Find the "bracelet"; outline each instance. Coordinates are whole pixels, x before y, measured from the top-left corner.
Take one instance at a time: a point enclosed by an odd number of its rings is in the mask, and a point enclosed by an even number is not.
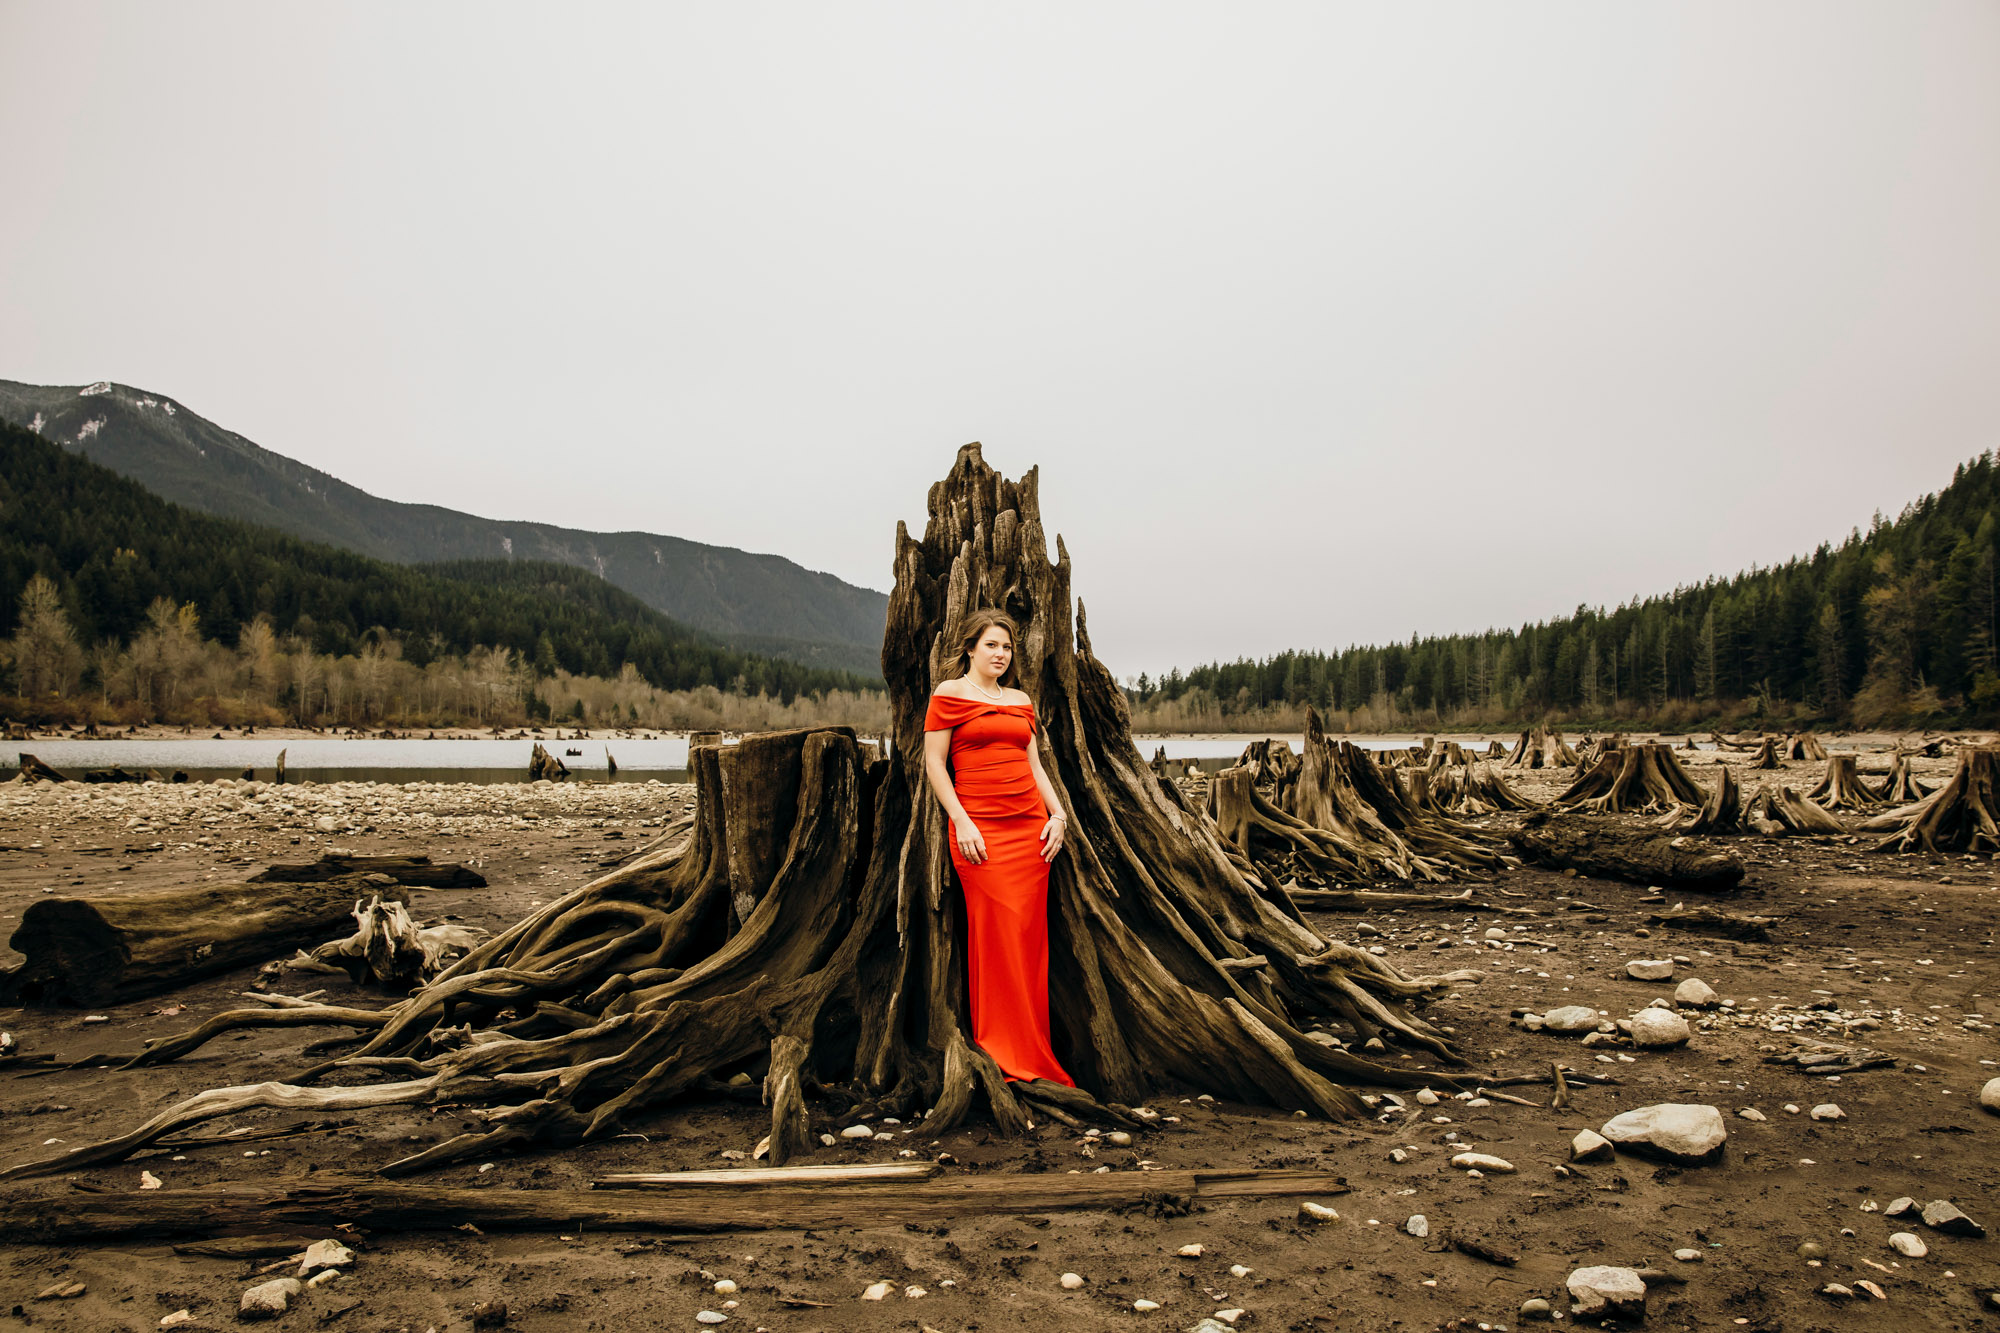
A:
[[[1048,817],[1053,820],[1057,820],[1067,823],[1067,818],[1065,814],[1058,812],[1051,812]]]

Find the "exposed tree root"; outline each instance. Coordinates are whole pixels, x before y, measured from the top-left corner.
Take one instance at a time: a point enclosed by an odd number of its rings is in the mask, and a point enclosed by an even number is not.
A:
[[[1662,744],[1638,744],[1609,751],[1552,803],[1556,809],[1579,809],[1600,813],[1618,813],[1704,805],[1708,795],[1681,766],[1672,748]]]
[[[1965,747],[1957,750],[1957,768],[1948,783],[1912,805],[1884,813],[1860,825],[1861,831],[1888,834],[1872,850],[1915,852],[1975,852],[2000,850],[2000,747]]]
[[[1576,751],[1566,744],[1560,732],[1552,732],[1540,725],[1521,733],[1514,749],[1506,761],[1505,767],[1534,769],[1573,766],[1580,762]]]
[[[1821,782],[1807,794],[1807,798],[1827,810],[1876,810],[1885,803],[1882,793],[1867,784],[1859,774],[1855,755],[1842,753],[1830,756],[1826,773]]]
[[[1739,784],[1730,765],[1718,763],[1716,767],[1717,785],[1707,796],[1698,810],[1691,815],[1678,808],[1665,816],[1660,825],[1674,832],[1686,834],[1730,834],[1743,832],[1742,811]]]
[[[1754,793],[1745,810],[1745,821],[1756,831],[1766,836],[1780,836],[1784,834],[1823,835],[1844,834],[1848,829],[1839,819],[1784,784],[1762,786]]]

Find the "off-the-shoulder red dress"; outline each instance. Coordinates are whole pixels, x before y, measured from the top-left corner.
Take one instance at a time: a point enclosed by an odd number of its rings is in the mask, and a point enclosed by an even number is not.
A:
[[[1052,1051],[1049,1018],[1047,901],[1049,865],[1042,857],[1041,833],[1049,814],[1028,762],[1026,747],[1034,742],[1033,707],[933,695],[924,725],[927,731],[951,730],[950,753],[955,792],[985,843],[986,859],[977,866],[966,862],[953,839],[950,853],[964,891],[969,931],[968,955],[973,1037],[1011,1080],[1044,1079],[1074,1087]]]

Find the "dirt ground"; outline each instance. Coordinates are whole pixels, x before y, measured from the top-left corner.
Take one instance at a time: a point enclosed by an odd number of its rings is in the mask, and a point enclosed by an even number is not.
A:
[[[1235,1327],[1294,1330],[1517,1328],[1531,1296],[1565,1310],[1564,1278],[1579,1265],[1657,1266],[1684,1280],[1652,1286],[1645,1326],[1660,1329],[1971,1329],[2000,1319],[2000,1239],[1958,1239],[1879,1211],[1899,1196],[1952,1200],[1986,1226],[2000,1226],[1980,1087],[1997,1073],[1999,883],[1990,859],[1872,854],[1865,839],[1730,839],[1751,875],[1720,907],[1781,918],[1764,944],[1647,928],[1647,888],[1515,869],[1490,884],[1532,916],[1419,909],[1312,917],[1325,934],[1386,950],[1409,972],[1483,971],[1432,1007],[1470,1060],[1462,1075],[1536,1073],[1555,1061],[1620,1080],[1576,1089],[1569,1111],[1549,1110],[1546,1085],[1505,1089],[1538,1105],[1383,1104],[1381,1121],[1330,1125],[1269,1108],[1200,1101],[1201,1087],[1163,1088],[1150,1106],[1177,1118],[1116,1149],[1052,1126],[1009,1140],[976,1123],[931,1140],[846,1141],[807,1160],[848,1163],[950,1154],[947,1173],[1311,1167],[1345,1177],[1337,1224],[1300,1226],[1295,1199],[1220,1201],[1180,1216],[1084,1211],[962,1218],[941,1226],[874,1225],[648,1238],[624,1234],[347,1233],[359,1256],[348,1276],[296,1299],[278,1327],[379,1333],[470,1330],[475,1303],[505,1301],[512,1330],[694,1330],[701,1310],[726,1314],[725,1330],[1189,1329],[1217,1311],[1241,1309]],[[416,915],[496,929],[590,877],[688,800],[685,787],[247,788],[226,782],[175,788],[0,786],[0,926],[45,895],[160,889],[339,848],[481,861],[486,890],[413,890]],[[196,1329],[234,1324],[238,1297],[266,1262],[184,1255],[167,1243],[42,1247],[0,1241],[0,1329],[149,1330],[184,1308]],[[240,1033],[157,1070],[0,1071],[0,1163],[22,1162],[119,1131],[203,1088],[281,1078],[309,1064],[300,1051],[329,1029]],[[451,1107],[365,1111],[337,1131],[167,1154],[0,1189],[8,1196],[137,1190],[144,1169],[173,1187],[361,1172],[460,1131]],[[430,1183],[484,1189],[582,1188],[604,1172],[726,1167],[769,1127],[756,1105],[684,1102],[638,1120],[631,1135],[569,1151],[524,1153],[429,1173]],[[149,1001],[99,1011],[0,1010],[23,1050],[76,1060],[188,1029],[254,983],[254,967]],[[1511,1013],[1581,1002],[1622,1019],[1674,988],[1627,977],[1627,960],[1666,957],[1735,1004],[1703,1015],[1687,1048],[1644,1052],[1525,1030]],[[1706,1102],[1724,1112],[1731,1138],[1720,1164],[1679,1169],[1634,1158],[1569,1166],[1569,1139],[1624,1110],[1662,1102]],[[1895,1067],[1820,1079],[1763,1062],[1801,1036],[1860,1043],[1895,1057]],[[337,978],[284,974],[272,988],[370,1007],[386,1002]],[[1506,1158],[1518,1171],[1472,1177],[1448,1164],[1465,1147]],[[1921,1235],[1929,1256],[1905,1259],[1887,1241],[1900,1229]],[[262,1112],[203,1128],[274,1127],[296,1117]],[[1504,1265],[1454,1249],[1453,1237],[1516,1257]],[[1792,764],[1781,779],[1810,787],[1824,765]],[[1820,1295],[1867,1279],[1887,1298]],[[34,1299],[65,1282],[86,1285],[71,1299]],[[1935,783],[1951,762],[1919,761],[1919,775]],[[887,1301],[859,1299],[875,1281],[895,1284]],[[1796,1253],[1808,1240],[1826,1247],[1818,1265]],[[1527,794],[1546,798],[1561,784],[1526,781]],[[1810,1118],[1830,1101],[1845,1118]]]

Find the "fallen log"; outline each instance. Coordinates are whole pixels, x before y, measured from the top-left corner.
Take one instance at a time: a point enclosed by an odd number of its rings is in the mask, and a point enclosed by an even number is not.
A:
[[[312,863],[273,865],[249,878],[248,883],[313,883],[364,874],[382,874],[402,885],[438,888],[479,888],[488,885],[483,875],[459,863],[433,863],[427,855],[361,856],[329,853]]]
[[[1164,1194],[1205,1202],[1230,1198],[1325,1197],[1349,1191],[1342,1178],[1321,1171],[1155,1171],[1096,1174],[970,1175],[907,1183],[866,1182],[828,1188],[823,1184],[745,1184],[731,1191],[713,1188],[584,1191],[439,1188],[356,1179],[319,1180],[306,1185],[235,1185],[0,1200],[0,1231],[13,1243],[72,1244],[123,1238],[262,1234],[346,1223],[366,1231],[451,1231],[470,1223],[481,1229],[709,1232],[817,1227],[877,1227],[942,1222],[973,1215],[1135,1207]]]
[[[1530,816],[1523,828],[1509,835],[1508,842],[1526,861],[1557,870],[1574,870],[1581,875],[1653,885],[1668,885],[1706,891],[1734,889],[1746,873],[1743,861],[1726,852],[1704,852],[1676,845],[1679,840],[1656,835],[1637,835],[1590,825],[1579,819],[1560,819],[1544,813]]]
[[[882,1164],[871,1163],[816,1166],[717,1169],[646,1173],[617,1173],[590,1181],[592,1190],[636,1188],[657,1189],[719,1187],[735,1189],[787,1184],[815,1184],[835,1186],[866,1182],[927,1180],[936,1177],[942,1169],[935,1161]]]
[[[1755,915],[1732,914],[1704,906],[1692,908],[1678,907],[1663,912],[1647,913],[1647,923],[1713,937],[1762,942],[1769,941],[1769,930],[1780,918]]]
[[[0,1004],[112,1004],[157,994],[199,979],[320,942],[344,925],[358,897],[374,893],[408,903],[407,891],[393,884],[357,876],[308,885],[209,884],[161,893],[42,899],[29,905],[9,943],[26,961],[0,976]]]

